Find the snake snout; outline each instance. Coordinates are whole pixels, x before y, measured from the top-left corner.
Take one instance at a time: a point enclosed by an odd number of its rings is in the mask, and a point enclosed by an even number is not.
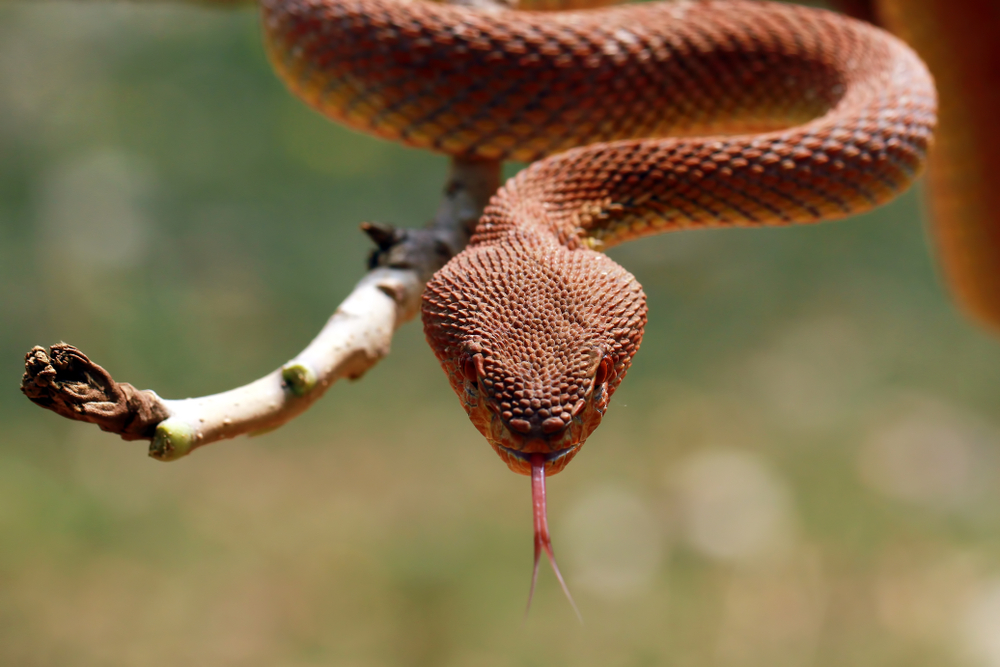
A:
[[[571,448],[577,444],[574,429],[569,428],[573,419],[564,420],[559,417],[550,417],[530,420],[522,418],[505,419],[502,415],[495,415],[494,419],[498,419],[504,430],[503,444],[509,448],[523,454],[543,454],[547,456]]]
[[[505,420],[507,426],[510,430],[530,438],[547,438],[556,436],[567,428],[571,422],[570,416],[566,412],[567,417],[566,419],[556,416],[549,417],[542,419],[529,420],[522,418],[513,418]]]
[[[553,419],[552,417],[539,420],[514,419],[508,420],[494,412],[491,434],[487,439],[511,470],[523,474],[530,474],[530,461],[532,457],[540,457],[544,460],[547,474],[554,474],[562,470],[575,455],[582,445],[580,424],[576,420],[564,421],[556,416],[557,424],[550,422],[546,427],[546,422]]]

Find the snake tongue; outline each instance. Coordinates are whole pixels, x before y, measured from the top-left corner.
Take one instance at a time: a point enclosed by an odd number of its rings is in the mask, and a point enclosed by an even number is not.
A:
[[[553,551],[547,521],[545,479],[545,457],[541,454],[531,454],[528,459],[531,465],[532,495],[534,527],[534,563],[527,607],[525,614],[526,618],[530,608],[537,579],[539,562],[542,549],[544,549],[562,589],[581,623],[582,617],[567,587],[556,562]]]

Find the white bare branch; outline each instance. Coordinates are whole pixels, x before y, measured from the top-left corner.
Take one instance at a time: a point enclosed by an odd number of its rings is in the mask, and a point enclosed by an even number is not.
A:
[[[68,417],[92,422],[127,439],[152,439],[149,455],[163,461],[175,460],[208,443],[278,427],[307,409],[339,378],[358,378],[388,354],[395,329],[418,314],[422,292],[429,276],[466,245],[488,199],[499,186],[500,164],[494,161],[470,161],[454,159],[444,196],[434,220],[425,229],[401,230],[379,225],[363,226],[380,247],[372,256],[372,267],[313,340],[300,354],[273,372],[249,384],[219,394],[180,400],[164,400],[151,391],[137,391],[130,385],[119,383],[75,348],[65,345],[53,346],[50,358],[41,347],[28,353],[22,390],[35,402]]]
[[[402,234],[399,242],[383,250],[391,266],[376,266],[359,283],[312,342],[302,352],[279,369],[252,383],[223,393],[199,398],[161,401],[170,418],[158,424],[149,455],[162,460],[173,460],[204,444],[280,426],[305,410],[340,378],[357,379],[389,353],[392,336],[400,325],[414,318],[419,311],[421,294],[428,279],[450,256],[464,248],[490,196],[499,187],[499,163],[455,160],[439,211],[423,238]]]

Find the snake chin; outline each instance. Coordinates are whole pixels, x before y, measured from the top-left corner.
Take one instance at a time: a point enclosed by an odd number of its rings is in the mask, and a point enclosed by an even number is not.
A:
[[[513,472],[529,476],[531,475],[531,459],[535,454],[509,448],[493,440],[489,440],[490,444],[501,458]],[[583,446],[583,442],[561,449],[542,453],[545,463],[545,476],[550,476],[563,470]]]

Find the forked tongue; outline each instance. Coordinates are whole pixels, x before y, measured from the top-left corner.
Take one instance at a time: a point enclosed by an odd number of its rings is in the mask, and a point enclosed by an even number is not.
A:
[[[528,602],[525,616],[526,618],[530,608],[536,584],[541,551],[544,550],[564,593],[581,623],[583,619],[570,593],[556,562],[553,551],[547,522],[546,505],[545,474],[545,460],[543,454],[534,454],[529,457],[531,469],[534,535],[534,563]]]

